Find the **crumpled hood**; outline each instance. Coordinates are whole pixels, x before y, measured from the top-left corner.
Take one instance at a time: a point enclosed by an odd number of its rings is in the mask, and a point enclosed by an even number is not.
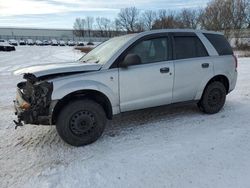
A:
[[[14,73],[15,75],[19,75],[27,73],[31,73],[38,77],[50,75],[65,73],[72,73],[76,72],[76,73],[80,72],[97,71],[101,69],[102,65],[101,65],[94,63],[83,63],[78,61],[76,62],[65,63],[47,64],[43,64],[20,69],[15,71]]]

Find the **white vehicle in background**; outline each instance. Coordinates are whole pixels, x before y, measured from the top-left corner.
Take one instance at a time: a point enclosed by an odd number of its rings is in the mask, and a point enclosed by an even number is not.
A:
[[[43,45],[50,45],[50,42],[47,40],[43,40]]]
[[[68,46],[75,46],[75,42],[71,40],[70,39],[67,43]]]
[[[94,43],[90,41],[90,42],[87,43],[88,46],[91,46],[96,45]]]
[[[35,43],[36,45],[41,46],[43,45],[43,42],[39,40],[36,40]]]
[[[9,44],[14,46],[18,46],[18,42],[14,39],[10,39],[9,42]]]
[[[80,41],[78,41],[77,44],[77,46],[84,46],[84,42]]]
[[[60,47],[61,46],[66,46],[66,45],[65,41],[61,40],[59,42]]]
[[[51,41],[51,45],[54,46],[58,46],[58,43],[56,39],[52,39]]]
[[[19,39],[19,45],[26,45],[26,44],[25,40],[21,39],[20,41]]]
[[[8,42],[4,39],[0,39],[0,42]]]
[[[0,51],[15,51],[15,47],[14,46],[9,44],[6,40],[2,39],[0,39]]]
[[[27,39],[27,43],[26,41],[27,45],[34,45],[34,41],[31,39]]]

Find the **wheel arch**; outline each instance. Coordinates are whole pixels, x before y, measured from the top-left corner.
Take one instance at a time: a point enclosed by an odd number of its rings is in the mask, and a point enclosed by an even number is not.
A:
[[[113,112],[111,103],[108,97],[103,93],[99,91],[90,89],[86,89],[82,90],[78,90],[68,94],[58,101],[55,106],[53,110],[51,120],[53,125],[54,124],[55,124],[60,113],[62,109],[62,108],[72,101],[82,99],[88,99],[92,100],[96,102],[102,106],[108,119],[112,119],[113,115]]]
[[[206,87],[204,89],[211,83],[217,81],[222,82],[225,87],[228,95],[230,84],[229,83],[229,79],[224,75],[217,75],[215,76],[209,80],[207,84],[206,83]]]
[[[222,83],[223,83],[223,84],[225,87],[228,95],[229,92],[230,84],[228,77],[222,74],[217,74],[219,75],[216,75],[209,80],[208,80],[206,84],[202,89],[200,92],[198,92],[195,98],[196,100],[200,100],[203,95],[204,92],[208,85],[213,82],[218,81]]]
[[[229,86],[230,88],[229,80],[225,75],[219,74],[221,75],[217,75],[210,79],[207,83],[203,90],[202,94],[202,96],[204,92],[208,85],[212,83],[213,82],[218,81],[220,82],[225,86],[227,94],[229,93]]]

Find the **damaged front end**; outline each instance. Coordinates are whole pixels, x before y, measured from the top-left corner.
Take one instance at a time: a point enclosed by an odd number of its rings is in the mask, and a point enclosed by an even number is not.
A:
[[[17,86],[17,90],[16,99],[14,102],[15,109],[15,113],[18,117],[18,121],[14,121],[16,125],[16,127],[21,126],[24,124],[34,124],[38,125],[41,124],[46,125],[50,124],[50,112],[51,97],[53,89],[53,84],[52,82],[48,82],[37,78],[34,74],[31,74],[27,73],[29,74],[24,74],[23,78],[27,80],[28,81],[18,83]]]

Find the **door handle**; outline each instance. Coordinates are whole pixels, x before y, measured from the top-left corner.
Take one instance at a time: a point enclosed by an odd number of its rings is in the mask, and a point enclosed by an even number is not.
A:
[[[169,73],[170,70],[169,67],[163,67],[165,68],[161,68],[160,71],[162,73]]]
[[[202,68],[208,68],[209,67],[209,63],[203,63],[202,66]]]

